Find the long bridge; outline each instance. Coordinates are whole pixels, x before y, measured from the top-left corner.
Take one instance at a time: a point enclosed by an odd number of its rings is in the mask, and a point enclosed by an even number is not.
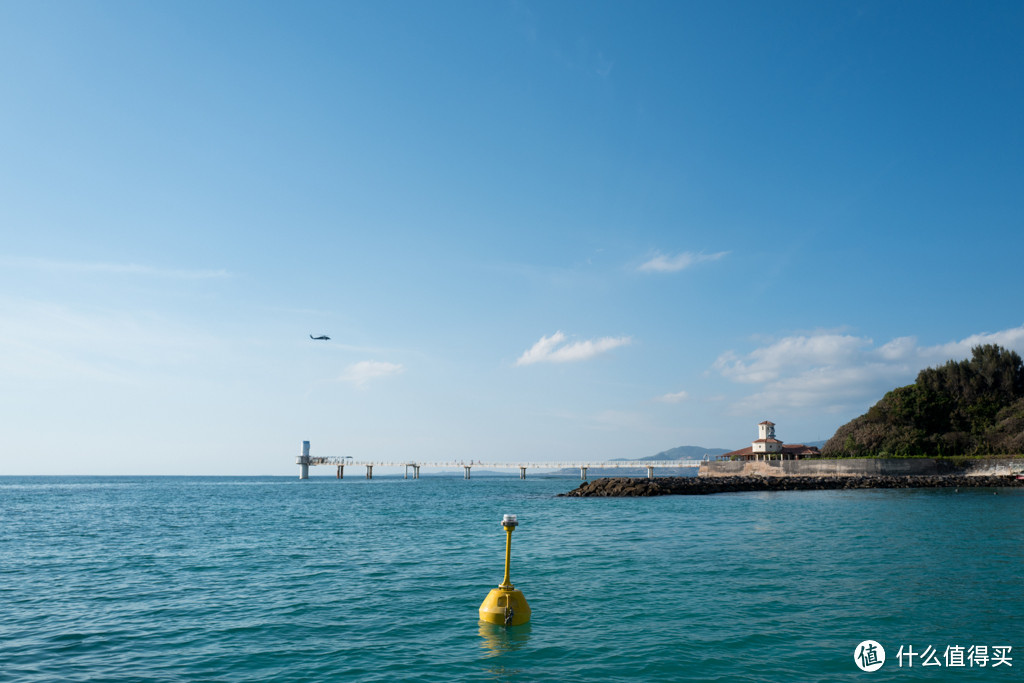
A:
[[[415,480],[419,478],[421,468],[463,468],[465,479],[471,479],[471,470],[475,467],[486,470],[499,469],[520,469],[520,479],[525,479],[527,469],[579,469],[581,479],[587,479],[587,471],[591,468],[646,468],[648,478],[654,478],[654,468],[698,468],[702,460],[628,461],[624,460],[589,462],[574,461],[568,462],[521,462],[517,463],[485,462],[477,460],[432,462],[355,460],[349,457],[342,458],[332,457],[314,457],[309,455],[309,441],[304,441],[300,455],[295,459],[300,468],[299,479],[308,479],[310,466],[335,466],[337,470],[337,479],[343,479],[345,467],[366,467],[366,479],[372,479],[374,467],[382,467],[405,468],[405,478],[409,478],[410,470]]]

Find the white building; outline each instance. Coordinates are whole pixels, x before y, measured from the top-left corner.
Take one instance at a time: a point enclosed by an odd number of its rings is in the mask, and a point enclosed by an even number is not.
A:
[[[815,447],[811,447],[800,444],[785,444],[776,438],[774,422],[764,421],[758,425],[758,439],[754,440],[750,447],[731,452],[721,456],[725,459],[750,460],[789,460],[820,456],[820,450]]]

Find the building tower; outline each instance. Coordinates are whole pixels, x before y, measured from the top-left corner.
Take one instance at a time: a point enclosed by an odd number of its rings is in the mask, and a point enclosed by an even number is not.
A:
[[[773,454],[782,452],[782,442],[777,439],[775,435],[775,424],[769,421],[765,421],[758,424],[759,434],[759,438],[751,443],[753,453]]]

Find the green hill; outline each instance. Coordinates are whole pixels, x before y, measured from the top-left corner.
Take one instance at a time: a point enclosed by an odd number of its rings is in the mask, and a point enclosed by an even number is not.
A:
[[[914,384],[891,390],[865,414],[840,427],[822,449],[823,457],[861,457],[895,455],[968,455],[1013,454],[1024,452],[1024,365],[1016,352],[994,345],[973,347],[971,359],[950,362],[940,367],[921,370]]]

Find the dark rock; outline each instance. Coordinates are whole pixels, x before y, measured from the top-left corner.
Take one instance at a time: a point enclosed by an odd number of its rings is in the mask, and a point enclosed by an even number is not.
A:
[[[604,478],[587,481],[572,491],[559,495],[567,497],[632,497],[668,495],[704,495],[717,493],[755,491],[794,491],[843,489],[928,488],[1024,487],[1024,481],[1013,476],[999,475],[977,476],[950,475],[908,476],[879,475],[875,476],[815,477],[806,476],[786,477],[737,476],[729,477],[667,477],[655,479],[637,478]]]

